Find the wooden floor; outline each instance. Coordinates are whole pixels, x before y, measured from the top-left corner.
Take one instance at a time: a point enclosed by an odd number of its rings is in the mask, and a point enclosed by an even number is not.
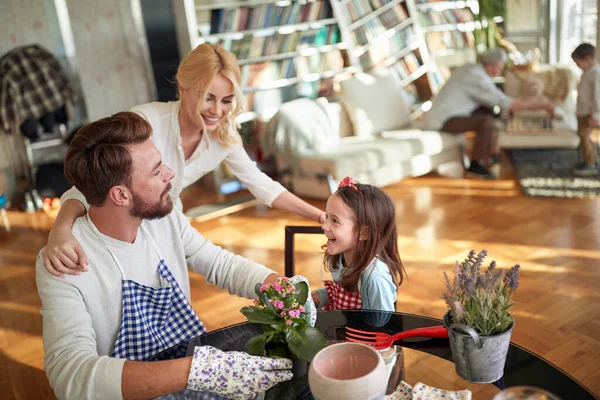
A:
[[[549,199],[523,197],[508,167],[501,174],[509,178],[492,181],[481,181],[430,176],[407,180],[385,189],[395,200],[397,206],[400,253],[410,279],[399,290],[397,310],[440,318],[446,310],[440,296],[443,290],[442,271],[452,271],[455,260],[462,260],[470,249],[485,249],[505,269],[519,262],[522,267],[519,291],[514,295],[516,326],[511,340],[551,361],[583,383],[600,397],[600,199]],[[38,251],[45,243],[52,217],[11,212],[12,233],[0,231],[0,399],[22,399],[53,398],[43,371],[42,327],[34,276],[34,265]],[[294,216],[259,206],[194,225],[204,235],[221,246],[283,273],[284,225],[311,224]],[[210,330],[244,320],[238,309],[249,303],[205,284],[202,277],[191,274],[193,306]],[[411,384],[421,381],[448,389],[470,387],[474,392],[474,398],[489,399],[498,390],[486,386],[468,385],[455,376],[452,365],[408,350],[405,354],[406,377]],[[308,277],[313,288],[319,285],[320,246],[323,238],[316,235],[304,235],[296,239],[297,272]]]

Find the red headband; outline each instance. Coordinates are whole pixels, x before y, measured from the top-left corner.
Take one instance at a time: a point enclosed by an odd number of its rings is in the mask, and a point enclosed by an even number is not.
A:
[[[341,180],[339,184],[338,189],[344,187],[351,187],[353,190],[358,192],[358,188],[354,183],[351,177],[349,176],[347,176]]]

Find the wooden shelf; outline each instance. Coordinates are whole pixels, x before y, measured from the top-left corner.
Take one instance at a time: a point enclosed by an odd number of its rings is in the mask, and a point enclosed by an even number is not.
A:
[[[408,77],[404,78],[400,83],[402,87],[406,86],[422,76],[428,71],[428,66],[425,64],[418,68],[415,72],[411,73]]]
[[[216,9],[224,9],[241,7],[246,6],[251,7],[263,5],[268,4],[274,4],[280,2],[276,0],[262,0],[240,1],[226,1],[218,0],[219,2],[218,4],[198,5],[194,6],[196,11],[210,11]]]
[[[251,86],[242,87],[242,91],[245,93],[268,90],[281,88],[293,85],[302,82],[310,82],[322,79],[331,78],[339,74],[346,73],[352,73],[356,72],[356,67],[347,67],[336,70],[331,70],[320,73],[311,73],[298,77],[278,79],[263,85],[255,87]]]
[[[353,54],[355,57],[359,57],[367,51],[369,47],[378,42],[384,40],[388,39],[392,37],[399,31],[409,26],[413,22],[412,18],[408,18],[399,24],[394,27],[387,30],[379,35],[371,41],[365,45],[359,46],[354,49]]]
[[[385,60],[381,63],[385,66],[388,67],[395,63],[397,61],[419,48],[419,43],[416,41],[414,42],[403,49],[395,53],[390,56]]]
[[[249,64],[271,61],[273,61],[300,56],[309,56],[313,54],[319,53],[323,53],[328,52],[334,50],[343,50],[347,48],[347,44],[343,42],[334,44],[321,46],[317,47],[313,46],[302,48],[296,51],[288,52],[248,59],[242,59],[237,62],[241,66]]]
[[[476,29],[476,25],[474,21],[473,22],[469,22],[453,24],[445,24],[439,25],[423,26],[422,29],[425,32],[442,32],[455,31],[457,30],[461,32],[472,32]]]
[[[405,0],[393,0],[392,2],[388,3],[381,7],[364,16],[360,18],[356,21],[348,25],[347,29],[350,31],[354,30],[368,21],[378,16],[388,10],[404,1]]]
[[[441,11],[449,9],[455,9],[472,8],[478,6],[478,2],[470,0],[466,1],[462,1],[439,1],[424,3],[420,3],[416,4],[416,8],[420,11],[432,10],[433,11]]]
[[[365,70],[366,72],[370,71],[378,66],[382,65],[386,67],[389,67],[405,56],[418,49],[420,44],[416,41],[411,44],[407,46],[399,51],[390,55],[385,59],[380,62],[370,66],[369,68]]]
[[[318,20],[293,24],[289,24],[270,27],[263,27],[241,31],[229,32],[225,32],[199,37],[199,44],[205,42],[214,42],[220,39],[233,38],[239,37],[240,38],[245,35],[257,33],[258,32],[262,35],[271,35],[276,33],[280,28],[286,28],[292,32],[297,30],[310,29],[317,29],[329,25],[335,24],[338,22],[333,18]]]

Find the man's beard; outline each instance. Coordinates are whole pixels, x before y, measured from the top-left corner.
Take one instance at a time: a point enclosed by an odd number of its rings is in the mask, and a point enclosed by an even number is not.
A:
[[[140,196],[132,190],[133,198],[133,207],[130,213],[131,216],[143,219],[159,219],[168,215],[173,210],[173,203],[168,193],[172,187],[171,183],[169,183],[165,190],[161,195],[159,202],[155,204],[150,204],[147,202]]]

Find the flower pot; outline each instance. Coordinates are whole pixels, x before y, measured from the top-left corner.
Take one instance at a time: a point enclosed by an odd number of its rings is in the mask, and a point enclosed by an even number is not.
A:
[[[302,377],[306,376],[309,367],[309,363],[305,360],[296,359],[292,359],[292,366],[291,370],[293,374],[293,379],[301,378]]]
[[[497,381],[503,376],[505,363],[510,341],[512,330],[514,326],[514,320],[508,330],[500,334],[488,336],[480,336],[474,329],[470,328],[463,324],[453,323],[450,311],[444,315],[443,321],[444,325],[448,329],[449,341],[457,374],[464,380],[474,383],[491,383]]]

